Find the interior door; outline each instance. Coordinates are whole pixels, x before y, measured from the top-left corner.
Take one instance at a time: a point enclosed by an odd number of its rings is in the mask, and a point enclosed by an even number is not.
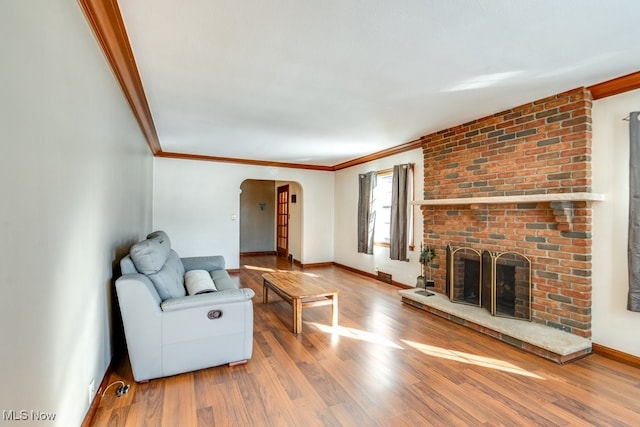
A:
[[[277,256],[286,258],[288,257],[289,229],[289,184],[278,187],[277,192],[277,227],[276,231],[277,251]]]

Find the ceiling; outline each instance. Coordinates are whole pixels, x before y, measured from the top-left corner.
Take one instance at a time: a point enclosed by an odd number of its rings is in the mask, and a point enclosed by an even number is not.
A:
[[[593,85],[640,70],[640,1],[577,0],[455,0],[251,0],[117,0],[162,151],[244,160],[332,166],[417,140],[421,136],[573,88]]]

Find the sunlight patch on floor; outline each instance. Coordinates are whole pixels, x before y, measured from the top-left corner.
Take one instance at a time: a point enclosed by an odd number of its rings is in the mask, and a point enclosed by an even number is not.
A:
[[[302,273],[305,275],[311,277],[320,277],[319,275],[312,273]]]
[[[261,271],[268,272],[275,272],[276,270],[269,268],[255,266],[249,265],[243,265],[243,267],[249,270]]]
[[[334,336],[339,336],[349,338],[398,349],[404,349],[401,346],[384,337],[381,335],[374,333],[353,328],[338,326],[334,327],[314,322],[309,323],[323,332],[331,334]]]
[[[503,360],[480,356],[463,352],[428,345],[407,340],[401,340],[407,345],[427,355],[484,367],[534,378],[539,379],[545,379],[538,375],[521,368]]]

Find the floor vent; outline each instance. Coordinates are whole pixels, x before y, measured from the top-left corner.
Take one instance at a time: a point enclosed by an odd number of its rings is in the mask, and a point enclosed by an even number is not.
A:
[[[388,273],[383,273],[385,272],[378,271],[378,280],[390,284],[392,284],[392,275]]]

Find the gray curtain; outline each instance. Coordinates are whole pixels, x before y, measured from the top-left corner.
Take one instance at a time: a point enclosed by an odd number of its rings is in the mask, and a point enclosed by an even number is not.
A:
[[[630,143],[630,171],[629,182],[630,186],[629,207],[629,230],[628,253],[629,275],[629,287],[627,309],[631,311],[640,312],[640,112],[632,112],[629,119]]]
[[[373,250],[375,219],[375,211],[373,207],[374,197],[374,191],[377,180],[377,173],[374,171],[364,174],[359,174],[358,222],[357,226],[358,240],[358,253],[373,254]]]
[[[406,164],[394,166],[392,180],[392,191],[390,227],[390,258],[393,260],[407,260],[408,217],[407,213],[408,201],[408,181],[410,165]]]

